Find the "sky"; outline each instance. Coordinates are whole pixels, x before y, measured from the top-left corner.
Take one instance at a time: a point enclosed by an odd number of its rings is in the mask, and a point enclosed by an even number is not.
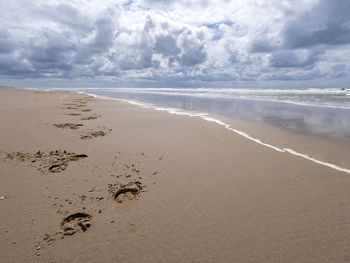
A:
[[[240,87],[244,86],[279,87],[350,87],[350,0],[344,0],[145,0],[30,0],[0,0],[0,85],[29,86],[109,86],[204,87]]]

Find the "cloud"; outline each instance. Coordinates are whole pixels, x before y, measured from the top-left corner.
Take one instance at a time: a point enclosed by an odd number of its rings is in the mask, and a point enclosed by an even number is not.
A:
[[[350,17],[350,2],[346,0],[294,0],[293,5],[288,1],[267,0],[237,1],[217,0],[213,1],[197,0],[162,1],[158,0],[106,0],[102,2],[83,0],[62,0],[50,2],[42,0],[24,1],[15,0],[0,2],[3,13],[0,19],[0,79],[17,78],[47,79],[54,78],[77,80],[102,80],[118,82],[149,81],[166,83],[185,82],[225,82],[236,84],[249,82],[259,84],[274,80],[292,81],[303,80],[323,80],[342,79],[345,84],[350,78],[346,73],[350,68]]]
[[[0,54],[6,54],[10,53],[14,51],[16,47],[15,44],[16,43],[14,40],[12,35],[5,31],[0,32],[0,38],[1,42],[0,49]]]
[[[295,67],[300,68],[313,67],[318,60],[320,55],[320,53],[315,51],[303,50],[286,50],[288,51],[283,50],[285,51],[281,51],[273,52],[269,57],[269,64],[271,67],[278,68],[293,68]]]
[[[182,51],[182,53],[178,60],[181,65],[188,66],[194,66],[198,64],[203,63],[206,59],[207,55],[204,49],[204,45],[201,40],[201,38],[195,35],[192,32],[189,31],[185,32],[179,36],[179,40]]]
[[[309,10],[296,16],[295,18],[285,24],[283,31],[284,43],[285,46],[291,48],[300,48],[318,45],[342,45],[350,43],[350,1],[346,0],[322,0],[315,6]]]
[[[177,56],[181,51],[179,47],[177,45],[177,38],[172,35],[168,34],[164,35],[162,34],[157,37],[155,45],[155,52],[163,55],[167,57],[173,56]]]

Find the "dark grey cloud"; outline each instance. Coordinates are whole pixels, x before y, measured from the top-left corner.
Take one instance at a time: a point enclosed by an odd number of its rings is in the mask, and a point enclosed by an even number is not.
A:
[[[113,44],[116,30],[115,15],[113,10],[107,9],[94,19],[89,19],[85,17],[79,9],[68,4],[59,4],[57,5],[44,5],[37,9],[33,10],[35,17],[45,21],[33,28],[28,28],[28,31],[23,36],[19,37],[15,34],[11,34],[7,33],[6,29],[0,27],[0,52],[9,54],[15,51],[17,56],[6,56],[0,58],[0,65],[0,74],[5,75],[13,75],[26,73],[26,77],[71,77],[77,74],[76,78],[87,73],[82,72],[78,72],[79,65],[88,66],[92,66],[95,56],[105,53]],[[88,70],[84,66],[82,70]],[[11,66],[7,66],[11,61]]]
[[[297,16],[292,20],[286,23],[283,30],[284,44],[287,48],[300,48],[318,45],[342,45],[350,43],[350,0],[320,0],[316,6],[305,12]]]
[[[82,35],[87,34],[91,29],[90,20],[88,16],[84,15],[84,13],[80,11],[77,7],[69,3],[61,3],[57,2],[51,5],[47,4],[41,5],[37,8],[33,9],[32,10],[33,15],[38,18],[42,18],[43,20],[50,21],[50,23],[54,23],[61,28],[74,30],[75,34]]]
[[[114,14],[112,11],[108,11],[109,14],[100,18],[96,21],[94,31],[95,29],[95,34],[94,39],[90,46],[91,47],[95,48],[95,50],[100,51],[104,51],[113,45],[117,30],[117,27],[116,22],[114,18]]]
[[[0,54],[7,54],[13,52],[16,48],[16,41],[15,43],[14,38],[12,35],[5,31],[0,31]]]
[[[282,50],[284,51],[279,51],[273,52],[269,58],[269,63],[271,67],[278,68],[289,68],[294,67],[303,68],[307,67],[312,68],[319,59],[322,52],[303,50]]]
[[[268,39],[263,37],[261,38],[255,39],[251,42],[249,47],[249,51],[253,53],[267,53],[272,52],[276,50],[280,49],[280,45],[281,43],[272,39]]]
[[[205,52],[204,45],[201,40],[200,36],[195,35],[190,31],[185,31],[180,37],[180,44],[182,51],[182,55],[178,57],[178,60],[181,65],[188,66],[194,66],[198,64],[203,63],[206,59],[207,57],[207,53]]]
[[[28,48],[27,50],[23,50],[23,54],[27,59],[33,63],[34,67],[36,66],[43,68],[51,68],[52,66],[65,64],[69,63],[71,53],[76,51],[76,45],[69,40],[69,36],[65,36],[64,34],[58,34],[54,32],[50,31],[42,31],[41,34],[30,39],[29,38]]]
[[[307,71],[303,72],[285,72],[269,73],[265,75],[264,76],[264,80],[275,81],[303,81],[312,80],[317,78],[324,77],[324,76],[321,72],[317,71]]]
[[[147,7],[156,5],[166,8],[177,6],[181,6],[193,8],[203,8],[208,7],[211,3],[211,1],[207,0],[175,0],[177,1],[171,0],[144,0],[140,2],[143,2]]]
[[[347,69],[346,65],[342,64],[339,64],[332,67],[332,76],[335,78],[343,78],[347,76],[348,75],[347,70]]]
[[[168,35],[161,35],[157,38],[156,42],[155,47],[156,52],[168,57],[170,56],[174,56],[178,55],[181,51],[177,44],[176,36]]]

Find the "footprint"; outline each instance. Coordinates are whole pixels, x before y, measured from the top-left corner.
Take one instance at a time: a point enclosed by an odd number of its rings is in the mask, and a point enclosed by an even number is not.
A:
[[[121,203],[126,200],[130,200],[135,199],[142,189],[141,183],[139,182],[132,182],[125,185],[123,185],[114,192],[114,199],[120,203]]]
[[[66,162],[62,162],[62,163],[57,164],[53,164],[47,169],[51,172],[54,173],[58,173],[63,171],[67,168],[68,164]]]
[[[83,126],[83,124],[75,123],[57,123],[59,124],[54,124],[52,125],[58,128],[62,128],[64,129],[66,128],[73,129],[77,129],[82,126]]]
[[[78,154],[71,152],[64,151],[58,150],[48,152],[40,151],[34,153],[16,152],[10,153],[6,153],[5,160],[27,162],[34,166],[37,166],[38,170],[44,172],[48,171],[52,173],[58,173],[64,171],[67,167],[69,163],[73,161],[77,161],[83,158],[89,157],[85,154]]]
[[[63,232],[63,235],[72,235],[78,232],[84,232],[88,230],[91,226],[91,215],[88,214],[83,212],[78,212],[70,215],[64,218],[61,223],[61,228]]]
[[[89,156],[85,154],[75,154],[73,158],[74,159],[82,158],[86,158]]]
[[[91,116],[81,118],[81,120],[92,120],[97,119],[97,116],[95,115]]]
[[[53,160],[53,163],[49,166],[48,170],[53,173],[58,173],[63,171],[68,167],[68,163],[71,161],[76,161],[82,158],[86,158],[89,157],[85,154],[73,154],[69,153],[65,155],[61,154],[60,153],[60,158]]]
[[[106,135],[107,133],[101,130],[99,131],[93,131],[88,133],[88,134],[81,136],[82,141],[83,140],[92,139],[94,137],[102,137]]]
[[[75,116],[81,116],[81,114],[79,113],[70,113],[66,115]]]

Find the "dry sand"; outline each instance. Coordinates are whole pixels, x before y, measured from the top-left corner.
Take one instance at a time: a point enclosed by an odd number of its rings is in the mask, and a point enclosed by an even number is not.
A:
[[[1,88],[0,93],[0,262],[297,262],[350,262],[350,179],[348,175],[288,154],[277,152],[245,139],[215,124],[184,116],[176,116],[119,102],[95,99],[86,95],[70,93],[52,93]]]

